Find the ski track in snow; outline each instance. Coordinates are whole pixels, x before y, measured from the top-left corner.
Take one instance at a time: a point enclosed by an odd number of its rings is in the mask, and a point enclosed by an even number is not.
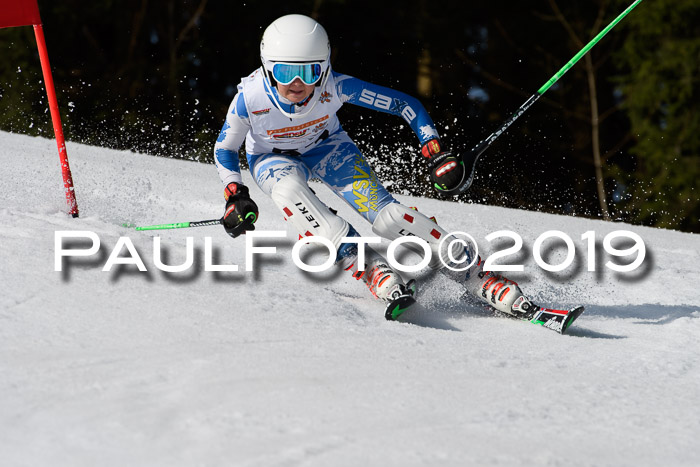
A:
[[[245,272],[244,239],[231,240],[219,226],[141,233],[122,226],[126,221],[140,225],[216,218],[224,210],[221,189],[214,166],[68,143],[81,218],[66,216],[55,141],[1,132],[0,224],[0,457],[4,466],[235,465],[239,466],[476,465],[700,465],[700,306],[698,302],[700,235],[485,206],[397,196],[399,200],[437,218],[447,230],[466,230],[486,248],[485,235],[504,228],[521,234],[526,248],[512,259],[525,263],[525,272],[510,274],[535,301],[560,306],[585,305],[587,310],[564,337],[531,324],[494,316],[460,298],[461,287],[427,273],[420,273],[422,310],[413,314],[412,323],[389,323],[364,287],[344,275],[302,273],[291,261],[292,236],[272,242],[279,252],[256,262],[256,272]],[[623,228],[643,237],[649,254],[639,271],[621,275],[603,267],[605,254],[598,255],[597,272],[587,272],[582,233],[595,230],[600,250],[605,234]],[[563,273],[545,273],[536,266],[531,253],[534,240],[548,229],[565,231],[576,243],[576,262]],[[103,246],[96,257],[64,259],[64,272],[54,272],[55,231],[96,231]],[[153,266],[153,236],[160,236],[169,265],[185,260],[185,238],[194,236],[196,265],[185,273],[163,273]],[[100,271],[120,236],[130,237],[149,272],[126,266]],[[275,207],[243,173],[261,212],[257,230],[286,230]],[[372,235],[370,227],[317,183],[313,189],[364,235]],[[239,272],[216,273],[203,271],[203,238],[212,237],[218,264],[239,264]],[[565,251],[556,249],[547,256],[552,264],[563,260]]]

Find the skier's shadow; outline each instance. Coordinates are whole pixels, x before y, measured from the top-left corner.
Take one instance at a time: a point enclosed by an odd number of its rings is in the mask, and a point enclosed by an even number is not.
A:
[[[588,329],[583,328],[578,326],[578,319],[575,324],[568,330],[567,330],[565,335],[569,336],[589,338],[598,339],[626,339],[627,336],[614,335],[610,334],[602,333]],[[581,316],[585,316],[585,313]]]
[[[452,325],[448,322],[444,313],[437,312],[429,309],[419,303],[417,303],[408,310],[403,313],[397,320],[398,322],[407,323],[423,327],[426,327],[450,331],[457,331],[461,332],[462,330]]]

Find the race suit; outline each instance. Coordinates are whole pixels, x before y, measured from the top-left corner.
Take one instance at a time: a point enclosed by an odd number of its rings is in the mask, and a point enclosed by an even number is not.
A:
[[[254,179],[263,192],[269,195],[275,183],[291,173],[301,176],[307,181],[311,178],[317,178],[343,199],[369,222],[373,222],[380,210],[389,204],[397,202],[382,185],[356,145],[340,125],[336,113],[345,102],[402,117],[416,134],[421,144],[438,137],[434,124],[424,107],[418,100],[401,92],[362,81],[353,77],[332,71],[324,86],[315,88],[313,95],[303,103],[295,104],[278,95],[264,75],[262,67],[242,80],[229,108],[225,122],[215,145],[215,160],[220,177],[224,185],[241,181],[238,152],[244,140],[247,159]],[[273,99],[288,113],[304,112],[308,104],[318,98],[316,105],[302,117],[291,119],[278,110]]]

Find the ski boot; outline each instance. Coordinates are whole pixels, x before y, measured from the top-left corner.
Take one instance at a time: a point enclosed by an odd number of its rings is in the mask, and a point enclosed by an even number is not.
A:
[[[495,273],[483,270],[483,262],[479,257],[475,269],[465,282],[470,292],[484,301],[491,307],[498,311],[519,319],[536,324],[563,334],[569,327],[584,311],[584,307],[580,306],[567,310],[561,310],[545,308],[531,302],[523,293],[517,283]]]
[[[339,257],[343,257],[344,269],[352,273],[352,277],[359,281],[361,278],[372,294],[386,303],[385,316],[386,320],[396,320],[403,312],[416,303],[415,299],[416,289],[416,281],[412,279],[405,283],[399,274],[389,267],[383,257],[369,247],[366,248],[364,270],[360,271],[358,267],[357,254],[356,250],[343,251],[342,246],[339,252]]]
[[[516,282],[510,280],[493,272],[483,270],[483,261],[479,257],[477,263],[473,268],[477,269],[471,272],[465,283],[467,290],[475,296],[486,302],[490,306],[500,312],[519,317],[530,309],[531,305],[528,299],[524,295]]]

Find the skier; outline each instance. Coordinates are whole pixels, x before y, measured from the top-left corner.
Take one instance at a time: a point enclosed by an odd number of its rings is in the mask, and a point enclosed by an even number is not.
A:
[[[259,188],[270,197],[286,219],[301,236],[324,236],[337,247],[336,265],[364,281],[373,295],[387,302],[387,319],[395,319],[413,300],[415,281],[405,282],[376,251],[366,246],[364,264],[359,265],[357,243],[341,242],[344,237],[360,236],[354,228],[319,199],[306,183],[312,176],[319,179],[370,223],[374,233],[388,240],[413,235],[428,242],[433,253],[429,267],[443,271],[498,311],[518,316],[538,308],[530,303],[515,283],[495,274],[483,271],[483,263],[479,257],[467,272],[456,272],[444,267],[447,255],[439,250],[440,240],[448,233],[423,214],[401,204],[384,188],[356,145],[340,125],[336,112],[345,102],[402,117],[419,138],[422,155],[430,159],[432,183],[438,189],[452,189],[462,182],[465,169],[460,160],[443,147],[433,121],[418,100],[401,92],[362,81],[331,69],[329,39],[323,27],[313,19],[302,15],[287,15],[275,20],[264,32],[260,46],[262,66],[240,82],[214,149],[217,168],[224,187],[226,205],[223,223],[227,233],[234,238],[248,230],[253,230],[259,211],[240,175],[238,151],[244,141],[247,158],[252,175]],[[462,247],[467,264],[474,259],[472,249]]]

